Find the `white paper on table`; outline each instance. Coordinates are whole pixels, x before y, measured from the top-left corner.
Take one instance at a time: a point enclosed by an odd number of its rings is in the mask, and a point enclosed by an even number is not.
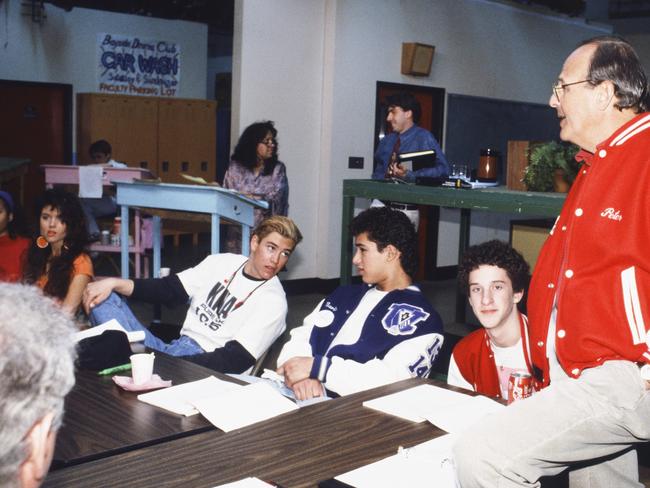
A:
[[[79,198],[101,198],[103,190],[102,185],[103,168],[94,166],[80,166],[78,171],[79,181]]]
[[[185,383],[161,390],[142,394],[137,397],[140,401],[162,408],[181,415],[190,416],[198,413],[198,410],[194,407],[194,403],[202,398],[207,397],[218,398],[234,390],[244,388],[243,386],[230,382],[221,380],[213,376],[210,376],[204,379],[192,382]]]
[[[388,395],[364,402],[363,406],[377,410],[415,422],[421,422],[426,420],[423,414],[432,405],[444,407],[470,397],[468,395],[432,385],[427,384],[421,385]]]
[[[431,385],[419,385],[419,386],[364,402],[364,406],[415,422],[420,422],[427,420],[434,425],[450,433],[458,433],[463,431],[480,420],[483,416],[500,410],[505,406],[489,398],[481,396],[474,396]]]
[[[299,408],[295,403],[280,394],[265,382],[258,382],[241,387],[236,390],[224,393],[218,396],[205,396],[192,402],[196,409],[209,421],[218,428],[226,432],[253,424]]]
[[[249,477],[238,481],[219,485],[213,488],[264,488],[274,486],[270,484],[256,478]]]
[[[451,434],[458,434],[465,431],[478,422],[486,415],[502,410],[505,406],[487,397],[463,395],[465,397],[452,404],[440,405],[423,405],[422,414],[430,423]]]
[[[406,449],[400,449],[397,454],[338,476],[334,478],[357,488],[392,488],[402,486],[434,486],[438,488],[456,488],[458,484],[455,473],[451,452],[453,439],[452,435],[445,435]]]

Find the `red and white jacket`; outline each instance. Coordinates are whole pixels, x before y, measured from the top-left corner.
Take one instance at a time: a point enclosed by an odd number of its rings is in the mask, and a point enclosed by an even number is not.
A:
[[[557,300],[555,344],[558,359],[563,369],[570,377],[578,378],[583,370],[613,359],[622,359],[650,364],[649,334],[650,320],[650,175],[650,113],[643,113],[619,129],[609,138],[598,146],[594,155],[581,150],[576,159],[584,162],[552,230],[540,253],[531,282],[528,301],[528,313],[532,363],[542,371],[545,386],[549,381],[549,366],[546,354],[546,341],[553,304]]]
[[[452,358],[464,380],[470,384],[473,390],[482,394],[494,397],[501,398],[501,391],[497,367],[489,336],[483,327],[464,337],[453,349]],[[520,313],[519,318],[521,337],[521,345],[528,372],[532,374],[526,316]],[[533,380],[535,390],[539,390],[539,385]]]

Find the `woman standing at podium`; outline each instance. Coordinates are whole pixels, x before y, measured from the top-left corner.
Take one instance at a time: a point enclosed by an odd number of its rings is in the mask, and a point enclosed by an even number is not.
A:
[[[230,164],[224,178],[223,187],[235,190],[252,198],[266,201],[269,205],[268,209],[255,208],[255,226],[260,223],[263,219],[272,215],[281,215],[286,216],[288,212],[288,195],[289,191],[285,165],[278,158],[277,132],[272,121],[254,122],[243,131],[232,155]],[[241,227],[237,225],[227,225],[226,231],[224,251],[234,253],[241,254]]]
[[[38,228],[37,236],[29,247],[24,272],[24,282],[34,284],[43,290],[45,294],[55,298],[64,310],[75,316],[81,302],[83,290],[93,277],[93,267],[91,259],[85,252],[88,239],[83,213],[78,197],[70,193],[54,189],[45,192],[39,205],[37,214]]]

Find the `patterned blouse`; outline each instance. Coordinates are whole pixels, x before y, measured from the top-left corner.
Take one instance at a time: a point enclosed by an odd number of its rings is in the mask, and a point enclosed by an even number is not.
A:
[[[258,208],[254,209],[255,225],[259,224],[263,219],[272,215],[281,215],[286,216],[288,212],[288,198],[289,190],[285,164],[278,161],[270,175],[265,175],[261,172],[257,175],[240,163],[233,160],[225,174],[223,184],[224,188],[233,189],[245,194],[249,194],[258,199],[267,201],[270,207],[266,210]],[[229,252],[241,253],[241,229],[237,226],[228,226],[227,230],[225,250]]]

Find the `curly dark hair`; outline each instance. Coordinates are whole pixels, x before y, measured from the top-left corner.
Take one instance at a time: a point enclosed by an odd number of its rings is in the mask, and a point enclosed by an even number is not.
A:
[[[38,202],[35,222],[37,222],[33,240],[28,250],[24,273],[24,281],[31,284],[36,283],[42,275],[46,273],[47,265],[49,260],[49,271],[47,271],[47,283],[43,291],[48,295],[61,299],[65,298],[71,280],[74,260],[84,252],[89,240],[82,208],[78,198],[73,194],[57,189],[45,191]],[[61,221],[66,225],[66,234],[63,247],[60,256],[52,257],[51,245],[41,250],[36,244],[36,239],[40,234],[40,217],[42,210],[47,207],[51,207],[59,212]]]
[[[386,246],[392,245],[401,252],[400,262],[403,269],[409,276],[413,277],[416,271],[418,261],[416,232],[413,224],[403,212],[386,207],[372,207],[362,212],[353,219],[350,224],[350,232],[355,237],[365,232],[369,240],[376,244],[378,251],[382,252]]]
[[[507,243],[497,240],[493,240],[469,247],[465,252],[458,267],[458,285],[464,294],[468,294],[469,288],[469,277],[470,273],[478,268],[482,265],[489,265],[498,267],[505,270],[512,283],[513,289],[516,292],[524,291],[527,286],[530,276],[530,269],[528,264],[520,253]]]
[[[278,153],[277,130],[275,129],[273,120],[253,123],[244,130],[239,139],[232,155],[231,159],[241,164],[251,171],[257,163],[257,144],[263,141],[270,131],[275,142],[272,157],[264,161],[264,166],[262,172],[263,175],[271,175],[278,161]]]

